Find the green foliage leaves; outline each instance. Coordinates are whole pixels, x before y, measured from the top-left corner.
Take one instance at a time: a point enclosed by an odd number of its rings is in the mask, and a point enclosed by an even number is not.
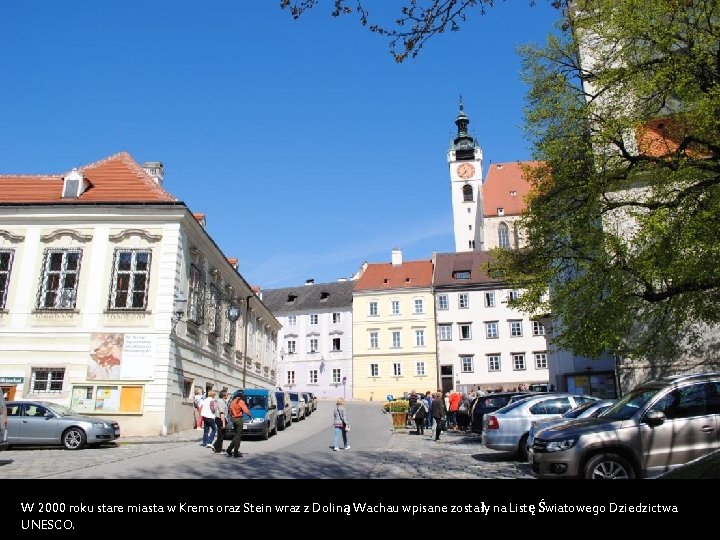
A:
[[[570,30],[549,39],[544,49],[523,48],[525,80],[530,84],[526,114],[527,132],[538,158],[546,166],[527,171],[532,188],[522,220],[528,242],[521,251],[499,253],[495,275],[517,285],[528,284],[530,293],[523,296],[517,306],[532,312],[549,310],[559,323],[553,338],[557,347],[594,358],[607,349],[627,356],[668,358],[687,352],[699,335],[699,328],[720,323],[720,247],[718,241],[720,211],[720,8],[717,1],[619,0],[577,1],[576,9],[563,27]],[[543,294],[549,284],[549,302]]]

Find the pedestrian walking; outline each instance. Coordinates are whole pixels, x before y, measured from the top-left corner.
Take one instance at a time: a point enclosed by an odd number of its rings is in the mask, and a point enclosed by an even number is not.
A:
[[[215,418],[217,430],[217,435],[213,447],[213,452],[216,454],[221,454],[223,445],[225,439],[227,423],[228,411],[227,398],[226,400],[227,392],[224,390],[220,391],[217,401],[216,418]]]
[[[443,425],[445,421],[445,406],[442,393],[437,391],[433,400],[431,412],[435,426],[435,435],[434,440],[439,441]]]
[[[334,411],[333,427],[334,425],[334,444],[333,451],[340,451],[339,444],[340,437],[342,437],[343,443],[343,449],[348,450],[351,448],[348,442],[347,434],[350,428],[350,425],[348,421],[347,412],[342,398],[338,398],[336,402],[336,408]]]
[[[427,405],[423,399],[418,399],[413,407],[410,411],[408,416],[414,419],[418,435],[423,435],[425,426],[426,416],[428,412]]]
[[[251,421],[253,417],[244,400],[244,392],[238,389],[233,395],[230,405],[229,410],[235,431],[232,441],[226,451],[227,455],[235,458],[243,456],[239,451],[241,442],[243,427],[243,414],[247,415]]]
[[[205,395],[201,389],[197,388],[194,393],[194,399],[193,401],[195,410],[196,426],[197,429],[202,429],[202,417],[201,410],[202,404],[205,398]]]
[[[217,406],[217,403],[215,399],[216,394],[214,390],[210,390],[207,394],[207,396],[203,401],[201,408],[201,413],[203,424],[203,434],[202,445],[206,447],[211,447],[216,435],[217,427],[215,419]]]

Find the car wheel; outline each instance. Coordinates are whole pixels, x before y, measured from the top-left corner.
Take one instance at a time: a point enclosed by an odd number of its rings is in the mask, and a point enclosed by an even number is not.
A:
[[[77,450],[84,447],[86,443],[86,436],[83,430],[77,427],[71,427],[62,434],[62,443],[65,449],[72,450]]]
[[[619,455],[613,453],[597,454],[587,462],[584,469],[584,477],[587,479],[635,479],[635,472],[632,466],[626,459]]]
[[[269,422],[266,426],[262,436],[263,441],[264,440],[268,440],[269,438],[270,431]]]
[[[528,458],[527,443],[528,439],[528,435],[526,432],[521,438],[518,447],[518,457],[519,461],[523,462],[527,462]]]

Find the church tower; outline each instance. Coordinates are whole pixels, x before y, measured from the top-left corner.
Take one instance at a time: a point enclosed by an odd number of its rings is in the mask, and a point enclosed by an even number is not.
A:
[[[483,215],[482,192],[482,163],[483,157],[482,150],[467,130],[469,120],[464,111],[463,101],[461,97],[459,107],[459,112],[455,120],[457,128],[457,135],[451,142],[447,155],[450,177],[451,197],[453,213],[455,248],[455,252],[479,251],[483,250]]]

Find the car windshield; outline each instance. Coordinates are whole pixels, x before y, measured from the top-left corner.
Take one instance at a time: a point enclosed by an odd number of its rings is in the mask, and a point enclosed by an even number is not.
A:
[[[266,400],[265,396],[253,395],[246,395],[246,403],[249,409],[263,409],[267,408],[266,404]]]
[[[589,401],[578,406],[566,412],[563,416],[565,418],[576,418],[580,416],[584,412],[588,409],[596,405],[595,401]]]
[[[78,416],[78,413],[69,408],[62,405],[52,404],[48,408],[58,415],[61,416]]]
[[[298,394],[296,393],[290,393],[290,397],[292,401],[298,401]]]
[[[660,388],[650,388],[646,387],[636,389],[628,393],[605,411],[602,415],[603,418],[608,418],[612,420],[626,420],[632,417],[637,411],[648,403],[658,392]]]

